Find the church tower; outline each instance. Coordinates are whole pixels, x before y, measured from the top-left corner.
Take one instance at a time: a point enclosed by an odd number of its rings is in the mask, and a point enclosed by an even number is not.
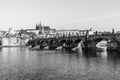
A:
[[[42,28],[41,20],[39,24],[36,24],[36,28],[37,30],[41,30]]]

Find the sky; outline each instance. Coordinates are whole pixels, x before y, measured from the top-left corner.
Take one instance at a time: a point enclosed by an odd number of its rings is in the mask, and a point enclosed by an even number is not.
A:
[[[18,29],[25,29],[29,28],[30,29],[35,28],[35,25],[40,23],[41,20],[41,23],[52,28],[61,29],[87,29],[92,28],[93,30],[104,31],[112,31],[113,27],[116,31],[119,31],[120,29],[120,0],[0,0],[0,30],[8,30],[9,27],[15,30]]]

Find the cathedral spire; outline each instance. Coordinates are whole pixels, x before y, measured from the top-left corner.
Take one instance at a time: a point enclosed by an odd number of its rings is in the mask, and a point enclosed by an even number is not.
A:
[[[40,20],[40,27],[42,27],[42,24]]]

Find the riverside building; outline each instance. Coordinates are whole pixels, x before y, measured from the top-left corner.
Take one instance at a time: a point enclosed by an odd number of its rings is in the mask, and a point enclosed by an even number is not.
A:
[[[56,34],[61,37],[64,36],[68,37],[71,36],[85,36],[86,34],[86,30],[82,30],[76,29],[74,30],[56,30]],[[94,33],[93,34],[92,30],[87,30],[89,31],[89,35],[93,35]]]

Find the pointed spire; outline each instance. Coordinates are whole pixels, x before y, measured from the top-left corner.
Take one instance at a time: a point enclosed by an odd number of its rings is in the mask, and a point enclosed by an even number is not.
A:
[[[43,26],[44,28],[44,23]]]
[[[36,29],[39,29],[38,25],[36,23]]]
[[[40,22],[40,27],[42,27],[41,20]]]
[[[112,36],[115,32],[114,29],[112,29]]]

